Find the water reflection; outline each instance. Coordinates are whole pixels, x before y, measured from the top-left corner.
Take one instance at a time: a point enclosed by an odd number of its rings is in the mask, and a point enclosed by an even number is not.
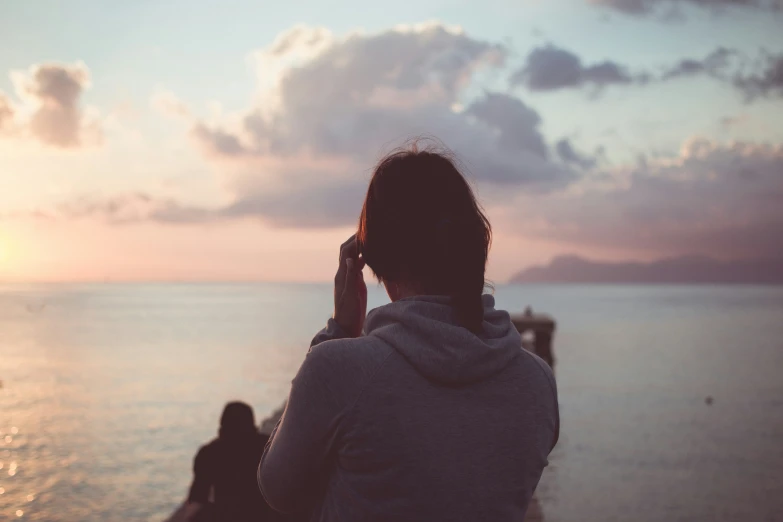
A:
[[[331,286],[291,285],[126,285],[91,287],[39,285],[26,290],[31,299],[49,303],[42,314],[31,314],[18,304],[16,289],[0,289],[0,352],[4,385],[0,390],[0,453],[4,472],[17,462],[16,477],[0,474],[0,520],[12,520],[18,509],[26,519],[51,522],[165,519],[186,493],[193,451],[213,433],[214,416],[228,399],[247,398],[261,415],[279,406],[307,349],[310,335],[321,327],[332,301]],[[497,292],[499,306],[517,311],[531,303],[554,314],[563,326],[556,340],[563,434],[535,495],[549,521],[635,520],[641,511],[647,520],[764,520],[765,506],[783,506],[779,498],[763,496],[778,487],[783,458],[778,441],[783,437],[780,339],[783,293],[750,289],[656,290],[529,287],[501,288]],[[747,296],[724,312],[713,303],[735,302],[739,296]],[[380,304],[380,292],[371,287],[371,307]],[[717,397],[711,409],[703,404],[707,393]]]

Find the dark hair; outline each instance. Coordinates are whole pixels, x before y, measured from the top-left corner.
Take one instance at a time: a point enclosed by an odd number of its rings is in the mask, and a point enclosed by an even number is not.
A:
[[[227,403],[221,416],[219,434],[219,438],[224,439],[236,439],[245,438],[257,434],[257,428],[255,424],[253,409],[245,403],[236,401]]]
[[[491,226],[476,199],[471,188],[448,153],[430,149],[421,150],[414,144],[392,153],[380,161],[373,173],[362,210],[357,235],[359,251],[379,281],[405,282],[424,295],[449,295],[459,324],[475,333],[482,331],[483,313],[482,295],[485,285],[485,268],[491,240]]]

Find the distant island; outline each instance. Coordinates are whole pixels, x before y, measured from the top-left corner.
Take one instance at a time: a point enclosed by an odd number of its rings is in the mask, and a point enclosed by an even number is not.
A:
[[[514,275],[509,282],[513,284],[530,283],[625,283],[648,284],[783,284],[783,258],[728,261],[720,261],[704,256],[687,256],[667,258],[647,263],[639,262],[614,262],[592,261],[573,255],[556,257],[547,266],[534,266],[521,271]]]

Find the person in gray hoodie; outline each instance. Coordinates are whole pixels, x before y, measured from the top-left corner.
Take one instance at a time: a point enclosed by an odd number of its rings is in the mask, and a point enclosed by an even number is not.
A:
[[[269,441],[258,469],[259,486],[272,508],[313,521],[521,521],[559,435],[558,396],[552,371],[541,359],[522,349],[520,336],[506,312],[495,308],[493,296],[484,294],[484,275],[492,230],[468,183],[446,154],[412,147],[385,157],[374,171],[363,207],[357,234],[342,245],[335,283],[335,310],[325,329],[318,333],[292,384],[286,408]],[[365,315],[367,293],[361,269],[367,264],[386,289],[392,302]]]

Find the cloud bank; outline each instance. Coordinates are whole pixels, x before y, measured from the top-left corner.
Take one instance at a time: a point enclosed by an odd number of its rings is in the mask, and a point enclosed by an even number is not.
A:
[[[728,8],[738,8],[768,12],[778,12],[783,11],[783,0],[587,0],[590,4],[606,7],[628,15],[643,16],[655,13],[662,8],[675,8],[681,5],[686,5],[719,11]]]
[[[354,224],[373,163],[384,153],[412,136],[433,135],[458,152],[471,179],[502,194],[504,186],[543,194],[566,186],[579,177],[572,164],[555,156],[541,133],[541,116],[519,99],[506,93],[482,91],[478,76],[502,72],[508,52],[503,46],[472,38],[460,30],[439,24],[399,27],[379,33],[354,33],[338,38],[322,28],[296,27],[280,35],[271,46],[253,54],[259,80],[259,103],[233,118],[209,122],[194,119],[189,133],[203,154],[228,174],[234,202],[219,212],[221,216],[257,216],[279,226],[337,226]],[[165,111],[181,113],[185,111],[172,99],[157,100]]]
[[[665,81],[677,78],[699,75],[705,75],[715,77],[719,79],[725,79],[724,75],[732,57],[737,55],[736,51],[722,47],[719,47],[702,59],[686,58],[678,62],[663,73],[661,79]]]
[[[633,75],[624,66],[612,61],[605,61],[585,66],[577,55],[567,50],[551,45],[535,48],[528,54],[525,65],[512,75],[510,81],[513,86],[522,85],[532,91],[549,91],[568,88],[577,88],[585,86],[591,86],[598,89],[611,85],[643,84],[648,82],[649,78],[647,74]]]
[[[509,233],[534,236],[579,247],[621,248],[626,251],[645,251],[663,255],[704,254],[728,259],[780,257],[783,247],[783,145],[762,145],[742,142],[725,144],[696,139],[684,144],[679,154],[673,157],[642,161],[637,166],[598,170],[566,189],[544,195],[533,195],[517,190],[515,200],[490,207],[490,213],[500,211],[504,217],[496,223]],[[174,200],[157,198],[141,192],[108,199],[83,198],[58,207],[57,217],[75,218],[96,217],[114,224],[126,224],[144,221],[172,224],[208,223],[243,217],[259,217],[281,226],[313,228],[354,224],[356,216],[349,202],[360,202],[363,195],[354,185],[323,184],[320,191],[310,190],[288,193],[282,198],[274,192],[238,200],[233,204],[211,209],[185,206]],[[557,146],[563,151],[570,147],[563,139]],[[572,161],[589,161],[571,149],[577,157]]]
[[[775,54],[765,52],[756,65],[756,71],[749,73],[740,73],[735,75],[733,81],[736,86],[744,92],[748,100],[752,100],[758,97],[774,97],[783,98],[783,53]]]
[[[783,145],[762,145],[742,142],[727,144],[698,139],[687,142],[676,157],[644,161],[634,168],[609,171],[603,180],[583,184],[580,190],[551,196],[546,203],[526,200],[524,220],[543,222],[537,233],[574,244],[611,246],[654,251],[664,254],[702,253],[729,258],[774,257],[783,253],[783,165]]]
[[[313,228],[354,226],[372,166],[382,154],[414,135],[433,134],[458,153],[470,178],[476,182],[485,202],[516,217],[508,229],[573,244],[617,246],[674,255],[696,252],[726,257],[762,257],[780,252],[783,226],[783,146],[690,140],[677,156],[652,158],[631,167],[609,167],[599,151],[594,155],[579,151],[568,138],[549,143],[542,133],[542,116],[516,95],[484,88],[486,78],[506,78],[509,53],[504,46],[481,40],[439,23],[395,28],[387,31],[336,36],[324,29],[300,26],[281,34],[270,46],[253,54],[259,84],[255,102],[240,112],[203,120],[172,93],[158,92],[152,101],[156,108],[185,122],[196,149],[223,175],[229,202],[209,209],[143,193],[128,193],[109,198],[81,198],[60,206],[54,215],[72,218],[99,217],[115,225],[147,221],[171,224],[204,223],[253,217],[278,227]],[[573,53],[550,45],[532,50],[514,82],[538,91],[671,81],[695,75],[712,77],[751,95],[772,97],[781,94],[780,55],[767,54],[753,67],[737,68],[738,53],[721,47],[701,58],[679,60],[657,74],[629,72],[623,65],[610,61],[586,64]],[[73,71],[62,76],[30,69],[25,95],[50,103],[59,113],[81,114],[78,100],[90,77]],[[0,127],[19,119],[14,104],[0,95]],[[43,134],[54,143],[72,143],[56,133]],[[61,129],[79,129],[72,116]],[[51,109],[38,104],[34,114]]]
[[[631,73],[628,67],[610,60],[606,60],[595,64],[585,65],[580,57],[571,51],[548,44],[533,49],[527,56],[524,64],[510,76],[510,84],[514,87],[522,86],[533,92],[547,92],[568,89],[590,88],[595,94],[610,86],[651,85],[693,77],[708,77],[738,90],[748,102],[761,98],[783,97],[783,53],[776,54],[764,50],[754,60],[734,49],[719,47],[702,58],[685,58],[664,67],[661,73],[646,71]]]

